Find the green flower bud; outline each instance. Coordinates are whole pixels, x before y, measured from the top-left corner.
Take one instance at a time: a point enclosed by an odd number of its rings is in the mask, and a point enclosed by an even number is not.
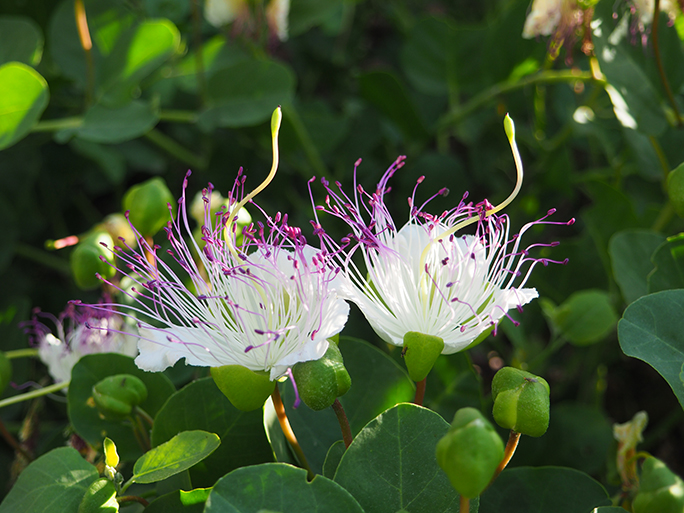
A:
[[[671,203],[675,211],[680,217],[684,217],[684,162],[670,172],[667,178],[667,192]]]
[[[316,411],[320,411],[332,405],[337,397],[344,395],[351,386],[351,379],[344,365],[343,358],[337,344],[331,341],[327,350],[323,357],[318,360],[302,362],[297,363],[292,369],[294,380],[301,398],[307,406]]]
[[[661,461],[653,457],[649,457],[643,462],[640,487],[632,505],[633,513],[684,513],[684,481],[676,475]]]
[[[274,392],[275,382],[270,380],[268,372],[262,371],[253,371],[241,365],[227,365],[219,367],[212,367],[210,371],[215,383],[221,391],[238,410],[245,411],[251,411],[262,407],[267,398]]]
[[[438,357],[444,348],[444,342],[440,337],[424,334],[417,332],[408,332],[404,335],[403,342],[403,353],[405,362],[410,376],[415,382],[419,382],[426,378]]]
[[[120,420],[129,417],[134,407],[144,402],[147,398],[147,389],[144,383],[138,378],[132,375],[124,374],[120,374],[107,377],[94,385],[92,389],[92,395],[95,405],[100,413],[105,419],[112,420]]]
[[[126,193],[123,199],[123,211],[129,211],[129,220],[144,237],[152,237],[169,221],[169,211],[168,204],[173,203],[173,196],[162,179],[157,177],[131,187]]]
[[[86,491],[78,509],[78,513],[115,513],[119,511],[119,504],[116,498],[117,491],[115,485],[109,480],[105,478],[99,478],[90,485]]]
[[[5,352],[0,351],[0,394],[4,391],[12,377],[12,365],[10,360],[6,357]]]
[[[436,450],[437,462],[449,478],[454,489],[462,496],[471,499],[480,495],[488,485],[504,455],[504,444],[492,425],[479,411],[473,408],[463,408],[457,411],[450,428],[446,435],[438,442]]]
[[[492,383],[492,395],[494,399],[493,416],[499,426],[530,436],[537,437],[542,436],[548,428],[550,407],[549,400],[550,389],[548,383],[542,378],[516,368],[504,367],[497,372]]]
[[[84,290],[89,290],[94,289],[101,285],[101,281],[98,279],[97,274],[107,278],[113,277],[117,270],[112,266],[114,260],[114,256],[110,249],[104,248],[103,244],[112,249],[113,243],[111,236],[105,230],[98,230],[81,239],[72,252],[70,258],[70,265],[73,277],[78,287]]]
[[[100,226],[109,233],[113,240],[118,241],[121,237],[127,241],[135,241],[135,234],[132,229],[129,222],[123,214],[118,213],[107,215]]]

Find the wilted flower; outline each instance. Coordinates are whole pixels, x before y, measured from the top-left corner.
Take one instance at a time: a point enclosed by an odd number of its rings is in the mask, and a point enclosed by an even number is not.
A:
[[[48,372],[56,382],[70,381],[71,370],[82,356],[95,353],[118,353],[133,357],[137,355],[137,338],[136,327],[126,324],[121,316],[111,311],[103,311],[99,308],[71,303],[58,317],[36,310],[31,321],[24,324],[25,331],[30,335],[32,344],[37,346],[40,359],[48,368]],[[40,319],[50,319],[56,328],[56,334]]]
[[[297,362],[319,359],[329,347],[327,339],[341,331],[347,319],[348,306],[329,285],[337,273],[325,254],[308,245],[300,230],[287,224],[287,216],[266,217],[266,227],[261,223],[243,228],[244,243],[236,246],[236,225],[234,211],[243,205],[232,200],[242,191],[245,178],[240,171],[228,200],[235,207],[230,211],[220,209],[213,217],[211,204],[212,186],[204,190],[205,214],[202,229],[203,248],[193,240],[189,226],[185,192],[189,173],[185,180],[176,218],[165,228],[171,248],[166,251],[183,273],[178,273],[158,255],[161,246],[151,246],[138,234],[137,248],[124,242],[125,248],[115,246],[113,250],[128,269],[127,274],[136,285],[129,291],[120,290],[134,300],[131,306],[111,305],[136,315],[140,333],[138,367],[152,371],[164,370],[182,358],[190,365],[216,367],[227,365],[240,365],[254,371],[269,371],[271,380],[281,377]],[[206,272],[208,284],[200,273],[185,238],[190,241]],[[226,226],[230,226],[227,239],[224,232]]]
[[[205,0],[204,15],[207,21],[216,28],[235,22],[235,31],[252,33],[255,23],[247,0]],[[264,11],[271,33],[281,41],[288,40],[288,21],[290,5],[290,0],[271,0]]]
[[[613,425],[613,434],[618,443],[617,458],[616,462],[618,471],[620,475],[624,489],[638,489],[637,461],[634,457],[636,453],[636,447],[643,439],[642,434],[648,423],[648,415],[644,410],[636,413],[632,419],[626,423]]]
[[[540,36],[552,36],[549,42],[549,51],[551,55],[556,56],[560,48],[564,45],[570,49],[575,41],[582,33],[582,26],[588,24],[591,19],[593,9],[587,6],[591,4],[593,0],[580,1],[576,0],[534,0],[525,22],[522,34],[523,38],[529,39]],[[587,54],[594,48],[589,38],[585,37],[582,46],[582,51]],[[572,60],[569,55],[568,60]]]
[[[525,248],[521,247],[521,236],[535,224],[548,223],[543,219],[524,226],[519,235],[509,236],[508,216],[495,214],[513,199],[521,186],[522,169],[517,149],[512,141],[518,169],[518,182],[514,194],[496,209],[486,200],[476,205],[466,203],[467,193],[456,207],[437,215],[428,214],[425,209],[429,200],[418,207],[415,198],[416,189],[409,201],[410,210],[408,222],[401,228],[397,227],[384,202],[384,194],[389,191],[388,181],[403,164],[405,157],[401,157],[385,172],[372,195],[355,182],[353,198],[348,197],[337,182],[338,191],[334,191],[326,180],[322,180],[327,192],[326,205],[315,208],[344,220],[352,230],[339,247],[328,237],[324,236],[332,254],[336,254],[344,269],[340,276],[340,293],[357,305],[378,335],[385,341],[396,346],[403,346],[406,333],[415,332],[440,338],[444,341],[443,355],[461,351],[494,328],[512,307],[519,308],[538,296],[536,289],[523,287],[536,263],[548,264],[549,260],[530,257],[528,250],[540,246],[554,246],[558,243],[534,244]],[[474,235],[458,235],[459,229],[473,223],[477,225]],[[360,271],[351,259],[358,251],[366,266]],[[447,189],[442,189],[435,195],[446,195]],[[322,232],[317,216],[315,225]],[[364,213],[370,213],[370,219],[366,221]]]

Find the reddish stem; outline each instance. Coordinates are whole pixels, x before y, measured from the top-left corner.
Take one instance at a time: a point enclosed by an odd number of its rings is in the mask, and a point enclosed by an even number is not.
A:
[[[344,442],[346,448],[349,448],[353,440],[353,438],[349,422],[343,407],[339,400],[340,399],[336,399],[332,406],[333,409],[337,417],[341,429]]]
[[[425,392],[426,386],[426,377],[424,379],[416,383],[416,391],[414,401],[415,404],[422,406],[424,399]]]

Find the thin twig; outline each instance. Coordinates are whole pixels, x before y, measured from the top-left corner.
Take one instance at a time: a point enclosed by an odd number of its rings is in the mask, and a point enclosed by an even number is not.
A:
[[[137,502],[141,504],[146,507],[149,505],[149,502],[143,498],[138,496],[128,495],[129,496],[125,496],[117,497],[117,502],[118,500],[119,504],[126,502]]]
[[[424,379],[416,383],[416,391],[414,401],[415,404],[422,406],[424,399],[425,392],[426,388],[426,377]]]
[[[279,391],[278,387],[276,386],[271,396],[276,413],[282,430],[286,438],[290,444],[298,458],[301,465],[308,473],[308,479],[312,480],[315,476],[309,465],[302,449],[298,442],[289,422]]]
[[[15,451],[19,453],[29,462],[33,461],[34,457],[23,447],[7,429],[3,421],[0,418],[0,434],[5,440]]]
[[[19,394],[2,400],[0,403],[0,408],[49,394],[63,389],[69,387],[69,380],[51,385],[47,387],[43,387],[23,394]]]
[[[337,417],[341,429],[344,442],[346,448],[349,448],[353,440],[353,438],[349,422],[343,407],[339,400],[340,399],[336,399],[332,406],[333,409]]]

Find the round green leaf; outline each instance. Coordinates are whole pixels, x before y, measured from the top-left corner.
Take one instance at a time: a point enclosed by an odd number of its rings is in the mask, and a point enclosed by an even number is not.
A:
[[[348,417],[353,434],[357,433],[379,414],[398,403],[412,400],[415,393],[415,387],[405,370],[401,367],[384,352],[362,340],[348,337],[340,337],[339,348],[352,381],[352,385],[348,392],[339,399]],[[303,403],[297,409],[293,408],[295,397],[291,383],[286,383],[280,387],[287,414],[310,465],[314,472],[321,473],[328,449],[335,441],[343,439],[336,416],[331,408],[316,413]],[[287,461],[289,455],[275,451],[279,461]],[[273,427],[277,434],[281,427],[276,423]]]
[[[16,61],[33,66],[37,65],[41,61],[44,41],[40,27],[30,18],[22,16],[0,16],[0,33],[2,37],[0,40],[0,64],[12,61]]]
[[[200,464],[190,470],[192,481],[195,486],[212,486],[218,478],[235,469],[240,467],[273,461],[273,453],[269,445],[264,430],[261,410],[243,412],[234,407],[216,386],[211,377],[200,379],[191,383],[171,396],[156,416],[151,438],[153,446],[157,446],[165,442],[181,431],[200,429],[218,434],[222,441],[221,446]]]
[[[481,496],[479,513],[518,513],[543,512],[566,513],[590,512],[593,508],[612,504],[610,498],[602,485],[585,473],[570,468],[556,467],[520,467],[505,470]]]
[[[656,232],[644,230],[625,230],[615,234],[610,240],[608,250],[611,260],[613,273],[627,305],[640,297],[648,293],[648,275],[654,267],[650,260],[654,251],[666,240],[663,235]]]
[[[85,140],[100,143],[108,143],[112,144],[119,143],[139,137],[151,130],[159,121],[158,110],[149,103],[142,101],[132,101],[123,107],[114,109],[99,105],[95,105],[86,112],[83,122],[74,132],[78,137]]]
[[[267,120],[278,105],[291,103],[295,85],[295,76],[290,68],[282,64],[265,59],[242,61],[214,73],[207,82],[207,94],[210,108],[202,113],[199,120],[200,125],[207,130],[216,126],[237,127],[254,125]]]
[[[150,450],[137,460],[134,466],[132,480],[138,483],[153,483],[167,478],[190,468],[214,452],[221,442],[216,434],[198,430],[181,432],[170,440]]]
[[[448,431],[450,425],[434,412],[412,404],[399,404],[379,416],[365,427],[356,437],[341,459],[334,480],[352,494],[359,502],[366,512],[393,513],[402,510],[408,512],[459,512],[459,496],[452,487],[446,475],[438,466],[435,455],[436,444]]]
[[[682,328],[682,312],[684,312],[684,290],[679,289],[660,292],[642,297],[627,308],[618,324],[618,337],[621,348],[626,355],[645,361],[663,376],[673,390],[682,407],[684,407],[684,384],[680,378],[680,374],[684,360],[684,332]]]
[[[554,309],[551,315],[552,322],[572,344],[580,346],[590,345],[600,341],[608,335],[613,330],[618,318],[612,305],[608,294],[600,290],[585,290],[574,293],[562,304]]]
[[[340,461],[346,449],[343,440],[339,440],[332,444],[329,449],[324,462],[323,467],[322,475],[330,479],[333,479]]]
[[[32,68],[24,64],[16,62],[10,62],[0,66],[0,150],[8,147],[15,143],[29,133],[42,114],[48,103],[49,97],[48,85],[44,78]]]
[[[0,505],[0,513],[53,513],[57,504],[59,511],[70,512],[76,512],[87,489],[98,477],[97,469],[85,460],[75,449],[68,447],[62,447],[53,450],[35,460],[21,473],[17,481]]]
[[[300,513],[364,513],[359,504],[349,492],[332,481],[322,476],[317,476],[309,483],[306,478],[307,474],[304,470],[280,463],[269,463],[237,469],[219,480],[213,488],[206,503],[204,513],[231,513],[264,511],[285,512],[296,511]]]
[[[107,421],[101,418],[91,398],[93,386],[106,377],[118,374],[132,374],[144,383],[148,391],[148,398],[139,405],[146,412],[154,417],[166,400],[175,390],[168,378],[162,374],[142,371],[135,365],[133,358],[113,353],[103,353],[83,356],[73,368],[68,394],[68,414],[75,431],[86,441],[96,447],[101,445],[105,436],[113,440],[116,444],[118,452],[122,460],[133,460],[141,455],[142,450],[136,441],[130,426],[123,423]]]

